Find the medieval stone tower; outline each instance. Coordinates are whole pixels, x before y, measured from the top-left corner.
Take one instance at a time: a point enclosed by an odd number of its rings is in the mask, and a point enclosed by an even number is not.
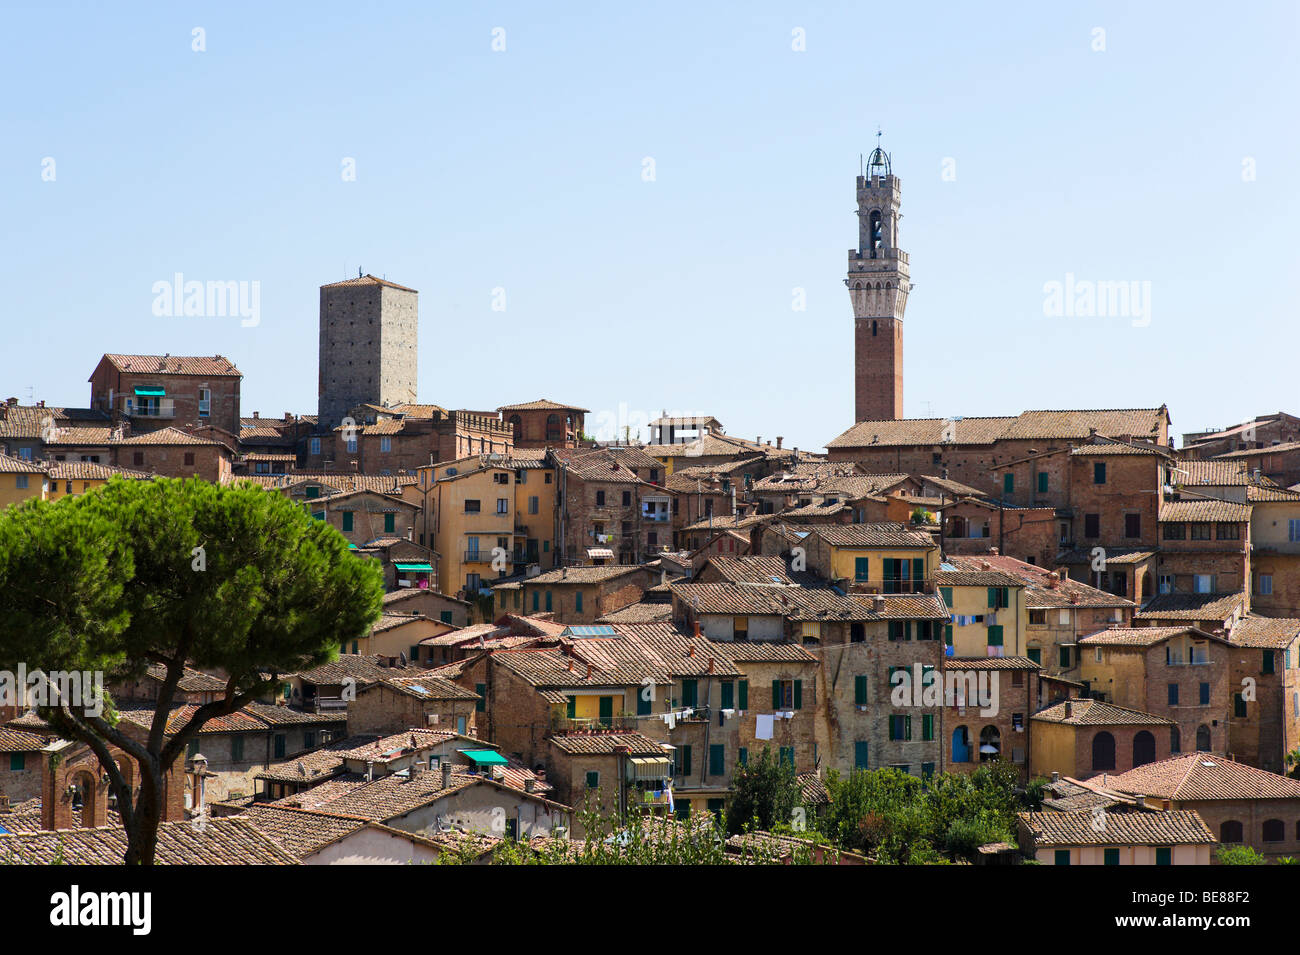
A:
[[[352,407],[364,403],[388,406],[417,400],[417,351],[418,336],[417,291],[370,275],[366,275],[320,287],[320,310],[318,427],[323,430],[335,428]]]
[[[855,324],[855,421],[896,419],[903,416],[903,318],[910,286],[908,256],[898,248],[898,229],[901,183],[892,173],[890,157],[878,146],[871,154],[863,175],[857,176],[856,185],[859,243],[857,249],[849,249],[847,286],[850,292]]]

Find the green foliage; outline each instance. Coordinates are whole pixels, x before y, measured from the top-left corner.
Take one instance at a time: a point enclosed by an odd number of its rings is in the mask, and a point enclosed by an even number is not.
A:
[[[772,830],[777,826],[789,824],[794,808],[802,802],[800,786],[793,769],[780,763],[769,747],[765,746],[758,758],[739,768],[733,777],[733,794],[730,801],[727,823],[728,833],[735,834],[749,830]]]
[[[253,485],[219,486],[196,479],[114,480],[94,492],[52,501],[33,500],[0,513],[0,669],[100,671],[106,684],[137,679],[153,664],[165,671],[148,740],[119,731],[111,711],[98,718],[93,700],[41,711],[62,735],[90,744],[109,775],[132,847],[127,860],[150,862],[160,808],[161,777],[207,720],[229,713],[278,687],[279,675],[318,665],[334,657],[341,643],[365,635],[381,609],[383,589],[379,565],[352,555],[343,536],[284,496]],[[186,664],[229,674],[225,697],[200,706],[186,725],[162,730],[175,698],[175,685]],[[121,747],[138,762],[142,789],[137,806],[106,746]]]
[[[1251,847],[1243,845],[1221,845],[1216,853],[1216,860],[1223,865],[1266,865],[1265,857]]]
[[[995,763],[981,767],[971,774],[945,773],[923,780],[892,768],[870,771],[856,771],[846,776],[831,772],[826,783],[832,801],[820,824],[829,837],[844,849],[872,855],[881,863],[910,864],[932,864],[953,857],[971,859],[979,846],[991,842],[1014,841],[1015,813],[1024,807],[1025,796],[1017,795],[1018,773],[1014,765]]]

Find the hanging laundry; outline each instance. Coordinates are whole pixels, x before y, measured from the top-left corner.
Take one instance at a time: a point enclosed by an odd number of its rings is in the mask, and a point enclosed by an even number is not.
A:
[[[761,740],[769,740],[773,739],[773,715],[759,714],[756,718],[755,738]]]

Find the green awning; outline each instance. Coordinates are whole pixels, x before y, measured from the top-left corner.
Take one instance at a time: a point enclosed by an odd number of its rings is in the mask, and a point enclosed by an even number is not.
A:
[[[429,563],[395,563],[395,567],[398,571],[407,572],[432,572],[433,568]]]
[[[462,750],[458,751],[477,765],[485,765],[489,766],[500,765],[508,765],[508,760],[498,752],[493,750]]]
[[[165,396],[165,391],[163,388],[151,387],[138,387],[134,389],[134,394],[138,396],[149,397],[160,397]]]

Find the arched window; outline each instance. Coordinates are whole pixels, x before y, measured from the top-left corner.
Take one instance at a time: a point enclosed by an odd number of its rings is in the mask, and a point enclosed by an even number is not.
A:
[[[1222,823],[1220,829],[1220,843],[1241,843],[1243,840],[1243,826],[1241,822],[1233,820],[1229,820]]]
[[[871,257],[876,257],[876,251],[881,247],[882,241],[881,214],[879,210],[871,211],[870,218],[870,225],[868,239],[868,247],[871,253]]]
[[[996,726],[988,725],[981,730],[979,756],[980,763],[997,760],[1000,754],[1000,732]]]
[[[1115,740],[1112,734],[1106,731],[1100,731],[1094,735],[1092,743],[1092,771],[1103,771],[1115,769],[1116,747]]]
[[[873,319],[872,324],[872,334],[874,338],[877,334],[877,321]]]
[[[516,414],[509,417],[509,423],[513,430],[513,439],[517,446],[522,440],[523,436],[522,419],[520,415]]]
[[[1196,750],[1202,752],[1211,752],[1211,733],[1209,727],[1203,724],[1198,727],[1196,734]]]
[[[1143,730],[1135,734],[1133,741],[1133,753],[1132,766],[1135,767],[1154,762],[1156,758],[1156,746],[1154,736],[1149,731]]]
[[[1264,821],[1262,829],[1262,838],[1264,842],[1280,842],[1285,840],[1285,825],[1283,821],[1279,819],[1271,819]]]
[[[553,441],[561,441],[564,437],[560,416],[556,414],[551,414],[547,416],[546,425],[546,439],[548,442]]]
[[[1178,726],[1174,725],[1170,729],[1171,744],[1170,749],[1171,754],[1181,753],[1181,738]]]
[[[952,737],[952,763],[965,763],[970,762],[970,744],[968,728],[964,725],[960,725],[954,729]]]

